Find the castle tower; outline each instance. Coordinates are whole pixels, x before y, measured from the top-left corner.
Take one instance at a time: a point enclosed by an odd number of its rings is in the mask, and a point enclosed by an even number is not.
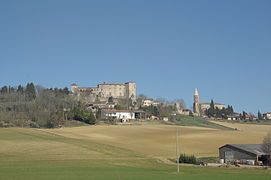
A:
[[[200,115],[200,109],[199,94],[197,89],[196,87],[194,94],[194,102],[193,106],[194,112],[195,113],[199,115]]]
[[[78,86],[74,83],[72,84],[71,85],[71,91],[72,93],[76,93],[78,89]]]

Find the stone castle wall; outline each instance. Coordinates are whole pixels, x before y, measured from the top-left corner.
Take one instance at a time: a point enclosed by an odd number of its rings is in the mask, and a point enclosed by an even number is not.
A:
[[[99,101],[106,101],[110,97],[117,99],[121,98],[124,99],[128,99],[128,98],[135,102],[136,100],[136,83],[134,82],[128,82],[123,84],[121,83],[114,83],[110,84],[106,82],[102,83],[104,84],[98,84],[98,86],[96,87],[79,87],[75,84],[72,84],[71,87],[72,94],[79,100],[92,102]]]

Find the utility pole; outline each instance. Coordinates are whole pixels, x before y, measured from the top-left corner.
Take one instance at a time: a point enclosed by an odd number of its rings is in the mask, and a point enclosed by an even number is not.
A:
[[[179,167],[179,130],[177,126],[176,131],[176,154],[177,168],[177,172],[178,174],[180,170]]]

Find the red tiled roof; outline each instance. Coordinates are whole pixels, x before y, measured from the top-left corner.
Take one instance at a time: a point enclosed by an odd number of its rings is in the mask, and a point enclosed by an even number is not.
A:
[[[153,101],[155,99],[149,98],[145,98],[142,100],[148,100]]]
[[[104,112],[129,112],[130,113],[134,111],[126,110],[104,110]]]
[[[226,104],[218,103],[214,103],[214,105],[224,105]],[[199,103],[202,104],[212,104],[210,103]]]

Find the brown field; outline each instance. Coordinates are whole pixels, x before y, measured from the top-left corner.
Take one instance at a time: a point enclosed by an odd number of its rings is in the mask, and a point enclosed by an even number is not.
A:
[[[99,143],[111,145],[156,157],[170,158],[175,156],[176,130],[177,126],[161,125],[127,126],[120,125],[116,126],[86,126],[80,127],[40,130],[67,137],[94,141]],[[242,124],[218,123],[223,125],[238,129],[237,131],[212,129],[208,128],[196,127],[178,126],[180,132],[179,138],[181,153],[193,154],[199,157],[214,157],[218,156],[218,147],[219,147],[225,144],[230,144],[247,143],[254,144],[261,143],[263,137],[267,131],[271,130],[271,125],[252,125]]]

